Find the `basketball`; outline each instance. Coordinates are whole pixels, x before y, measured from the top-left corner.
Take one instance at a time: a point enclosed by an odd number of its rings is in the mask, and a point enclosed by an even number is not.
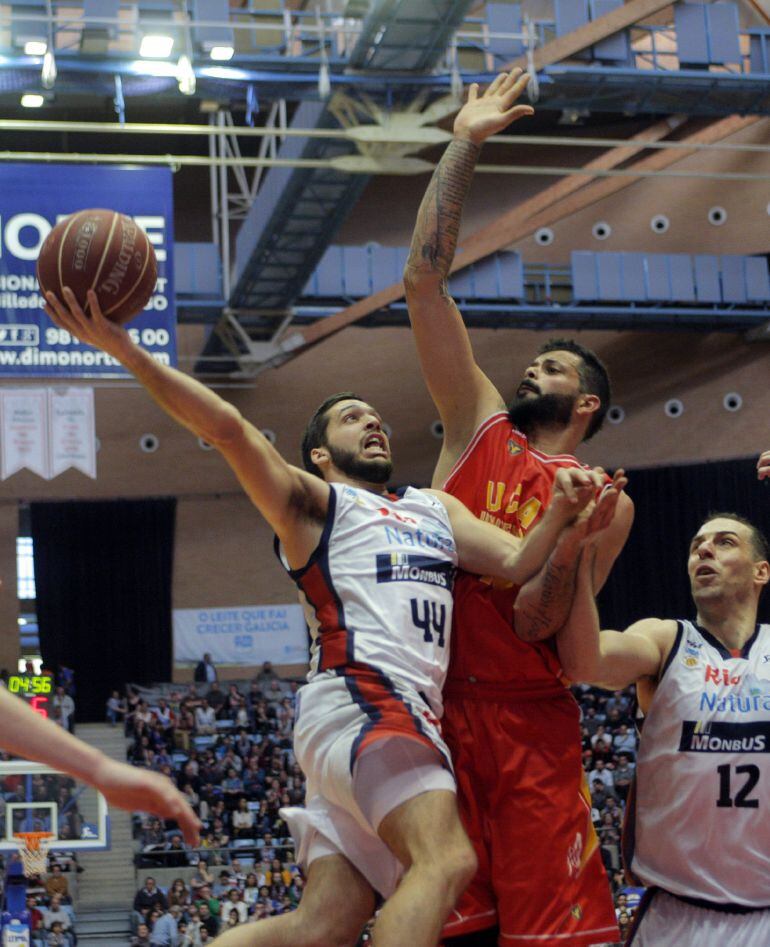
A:
[[[105,317],[116,323],[124,323],[144,308],[153,293],[157,278],[157,262],[154,250],[146,234],[130,217],[108,209],[87,209],[68,216],[53,228],[42,245],[37,262],[37,277],[42,293],[53,291],[61,300],[63,287],[69,286],[83,308],[87,312],[87,289],[94,288]]]

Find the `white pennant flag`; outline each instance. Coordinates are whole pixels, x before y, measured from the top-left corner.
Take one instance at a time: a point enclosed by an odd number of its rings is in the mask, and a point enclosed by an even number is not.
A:
[[[48,401],[46,389],[27,388],[0,391],[0,413],[2,418],[1,457],[1,474],[3,481],[25,467],[45,479],[49,479],[48,448]]]
[[[66,389],[49,389],[50,449],[50,477],[55,477],[70,467],[77,469],[91,478],[96,478],[96,459],[93,388],[74,387]]]

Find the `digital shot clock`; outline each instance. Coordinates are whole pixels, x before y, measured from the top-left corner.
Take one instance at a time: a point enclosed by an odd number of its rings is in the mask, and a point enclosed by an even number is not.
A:
[[[53,677],[46,675],[13,674],[8,677],[8,691],[29,701],[33,710],[45,717],[49,715],[47,710],[50,695],[53,689]]]

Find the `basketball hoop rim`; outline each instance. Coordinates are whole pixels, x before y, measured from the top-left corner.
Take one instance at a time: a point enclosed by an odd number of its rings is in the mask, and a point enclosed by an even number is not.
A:
[[[41,848],[41,843],[48,839],[54,839],[55,833],[51,832],[35,831],[33,832],[14,832],[13,837],[19,841],[20,847],[24,847],[30,851],[37,851]]]

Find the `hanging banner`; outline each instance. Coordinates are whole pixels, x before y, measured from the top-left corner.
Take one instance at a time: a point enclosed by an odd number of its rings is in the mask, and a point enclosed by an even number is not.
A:
[[[0,390],[0,443],[1,467],[0,476],[4,480],[25,467],[45,479],[49,479],[48,442],[48,399],[46,389]]]
[[[49,389],[50,469],[50,477],[54,477],[70,468],[75,468],[91,478],[96,478],[96,440],[94,424],[94,397],[92,388]]]
[[[143,312],[127,326],[133,338],[163,364],[176,365],[176,326],[173,279],[173,202],[171,169],[163,168],[59,165],[55,164],[0,164],[0,377],[126,377],[128,373],[115,359],[74,339],[46,316],[35,273],[37,256],[44,239],[59,220],[73,212],[92,207],[109,208],[132,216],[147,234],[158,260],[158,277],[155,292]]]
[[[297,604],[256,607],[237,607],[202,609],[173,609],[174,662],[199,662],[205,653],[211,654],[214,663],[233,665],[261,665],[265,660],[277,664],[306,664],[308,660],[308,635],[302,607]]]

